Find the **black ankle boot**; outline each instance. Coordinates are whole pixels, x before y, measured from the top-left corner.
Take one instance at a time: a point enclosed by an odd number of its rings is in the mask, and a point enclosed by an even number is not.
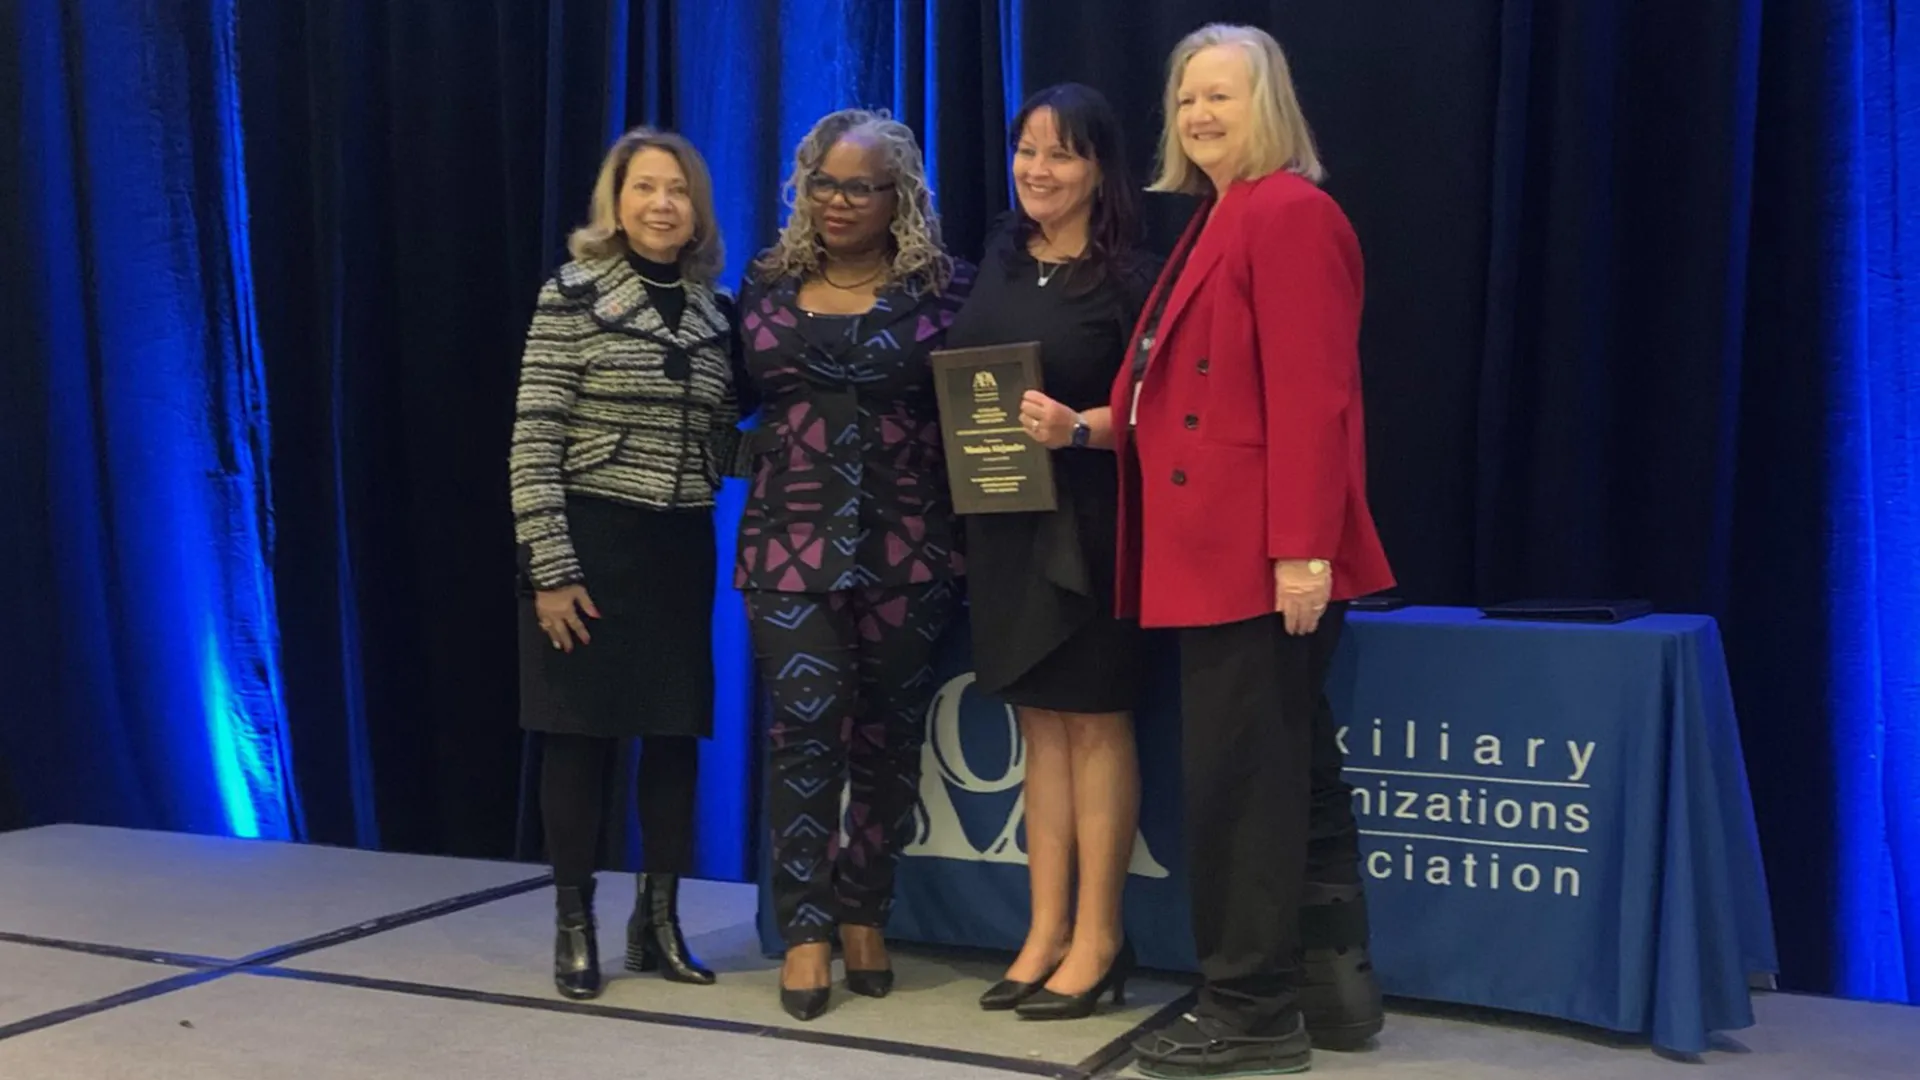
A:
[[[602,991],[602,979],[597,948],[596,927],[593,911],[593,886],[590,881],[585,887],[559,887],[556,891],[556,934],[554,950],[554,978],[557,989],[566,998],[581,1000],[597,997]]]
[[[701,966],[688,950],[677,915],[678,874],[639,874],[637,904],[628,926],[627,969],[639,972],[659,971],[670,981],[709,986],[716,981],[715,973]]]
[[[1358,1050],[1384,1028],[1382,997],[1368,950],[1369,928],[1363,885],[1307,882],[1301,912],[1303,954],[1302,979],[1298,1000],[1314,1048],[1338,1051]]]

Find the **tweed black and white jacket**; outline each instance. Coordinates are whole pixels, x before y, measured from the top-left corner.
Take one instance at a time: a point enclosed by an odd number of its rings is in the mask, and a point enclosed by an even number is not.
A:
[[[669,330],[627,259],[617,258],[567,263],[542,287],[523,356],[509,464],[512,510],[524,569],[536,589],[552,589],[584,580],[570,539],[565,509],[568,495],[589,496],[647,508],[692,509],[713,506],[716,487],[737,453],[740,412],[735,389],[735,355],[727,301],[703,285],[685,282],[686,304],[677,330]]]

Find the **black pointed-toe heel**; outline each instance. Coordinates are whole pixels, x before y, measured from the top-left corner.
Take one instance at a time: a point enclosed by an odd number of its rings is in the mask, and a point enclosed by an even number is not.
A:
[[[804,1022],[809,1022],[819,1017],[827,1010],[831,996],[831,986],[796,989],[787,987],[783,981],[779,986],[779,996],[782,1009],[795,1019]]]
[[[556,928],[553,975],[556,988],[562,996],[574,1000],[585,1000],[599,996],[603,986],[597,944],[597,930],[593,913],[593,887],[590,882],[586,887],[561,887],[556,889]]]
[[[1058,968],[1058,962],[1032,982],[1026,982],[1009,979],[1001,980],[983,992],[979,999],[979,1006],[985,1011],[1004,1011],[1011,1010],[1040,991]]]
[[[849,963],[846,969],[846,986],[850,992],[872,998],[885,998],[894,987],[894,974],[890,967],[878,969],[856,969]],[[844,953],[844,928],[839,941],[843,948],[843,956],[851,954]],[[884,935],[880,940],[884,949]]]
[[[680,925],[677,908],[679,877],[672,874],[640,874],[635,908],[628,925],[628,941],[625,966],[635,972],[659,972],[669,981],[697,985],[712,985],[716,980],[715,974],[706,968],[689,952]]]
[[[846,973],[846,984],[849,991],[856,994],[872,998],[885,998],[894,987],[894,973],[891,969],[869,970],[848,969]]]
[[[831,956],[829,952],[824,973],[828,985],[804,988],[791,988],[784,983],[787,970],[784,957],[778,979],[780,1003],[784,1011],[797,1020],[804,1022],[815,1020],[826,1011],[830,1002],[832,977]],[[789,945],[789,957],[792,949],[801,946]],[[804,942],[800,945],[825,944]]]
[[[1086,1018],[1095,1012],[1100,998],[1110,990],[1115,1006],[1125,1005],[1124,987],[1137,962],[1130,941],[1123,941],[1121,948],[1106,973],[1094,986],[1079,994],[1065,995],[1041,988],[1014,1007],[1016,1014],[1024,1020],[1065,1020]]]
[[[782,1008],[794,1018],[803,1022],[809,1022],[817,1018],[825,1012],[830,1000],[830,987],[793,990],[783,986],[779,989]]]

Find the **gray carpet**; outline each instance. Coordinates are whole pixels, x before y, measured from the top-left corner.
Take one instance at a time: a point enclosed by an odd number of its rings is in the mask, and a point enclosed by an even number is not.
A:
[[[1004,1072],[835,1048],[677,1028],[237,976],[0,1043],[0,1077],[19,1080],[385,1080],[401,1077],[458,1080],[521,1080],[551,1077],[611,1077],[672,1080],[1006,1080]]]
[[[603,965],[611,982],[599,1003],[617,1007],[857,1037],[910,1040],[923,1045],[1067,1064],[1080,1062],[1184,992],[1184,986],[1143,977],[1129,984],[1127,1005],[1076,1023],[1025,1023],[1007,1014],[987,1015],[978,1010],[974,999],[1001,972],[1005,958],[956,958],[895,949],[896,991],[885,1000],[864,999],[836,986],[831,1012],[813,1022],[799,1025],[778,1007],[776,962],[763,956],[754,930],[755,889],[745,885],[689,881],[682,892],[683,922],[692,950],[722,976],[714,987],[685,987],[648,975],[630,975],[621,969],[625,919],[632,908],[633,877],[602,874],[598,894]],[[552,894],[543,891],[503,900],[303,956],[289,963],[294,968],[537,997],[551,997]]]
[[[1568,1025],[1466,1009],[1422,1008],[1416,1013],[1395,1012],[1376,1048],[1361,1054],[1317,1054],[1312,1072],[1352,1080],[1697,1080],[1710,1076],[1745,1080],[1909,1080],[1920,1073],[1920,1009],[1781,994],[1756,996],[1757,1026],[1718,1038],[1722,1047],[1693,1062],[1670,1060],[1630,1041]]]
[[[1143,979],[1128,1006],[1076,1024],[1031,1024],[979,1011],[972,1002],[1003,961],[897,949],[898,991],[881,1002],[837,992],[833,1011],[814,1024],[796,1025],[776,1005],[774,963],[761,956],[753,929],[754,891],[742,886],[690,882],[683,903],[694,948],[723,973],[720,986],[696,989],[619,971],[622,928],[632,897],[631,877],[603,877],[602,948],[612,982],[588,1015],[569,1010],[553,996],[547,970],[552,900],[545,889],[377,932],[296,957],[267,972],[242,972],[71,1019],[57,1012],[182,974],[177,968],[34,945],[0,943],[0,1078],[7,1080],[232,1080],[414,1076],[485,1080],[539,1076],[682,1077],[695,1080],[974,1078],[1063,1074],[1180,993],[1176,984]],[[367,931],[377,918],[533,876],[534,867],[99,829],[59,828],[0,834],[0,931],[138,949],[234,958],[336,930]],[[1920,1009],[1769,993],[1756,998],[1759,1026],[1727,1035],[1698,1064],[1667,1060],[1634,1041],[1560,1023],[1455,1008],[1411,1005],[1396,1011],[1380,1044],[1369,1053],[1318,1056],[1314,1071],[1366,1080],[1644,1080],[1721,1075],[1749,1080],[1891,1080],[1920,1074]],[[9,1029],[50,1015],[61,1023]]]
[[[80,826],[55,826],[0,834],[0,931],[231,959],[446,898],[534,876],[540,868],[513,864],[386,854],[332,848]]]
[[[88,1002],[179,974],[177,969],[120,959],[82,955],[55,949],[0,943],[0,1026]],[[0,929],[9,929],[10,918],[0,908]]]

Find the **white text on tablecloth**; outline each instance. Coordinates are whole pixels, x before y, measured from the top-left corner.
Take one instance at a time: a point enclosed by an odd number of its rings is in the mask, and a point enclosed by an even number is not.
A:
[[[1578,898],[1593,825],[1590,795],[1597,743],[1589,740],[1456,731],[1452,722],[1374,719],[1371,724],[1340,727],[1339,744],[1346,761],[1346,779],[1353,787],[1353,808],[1362,836],[1370,838],[1362,863],[1369,877],[1460,889],[1508,890]]]

